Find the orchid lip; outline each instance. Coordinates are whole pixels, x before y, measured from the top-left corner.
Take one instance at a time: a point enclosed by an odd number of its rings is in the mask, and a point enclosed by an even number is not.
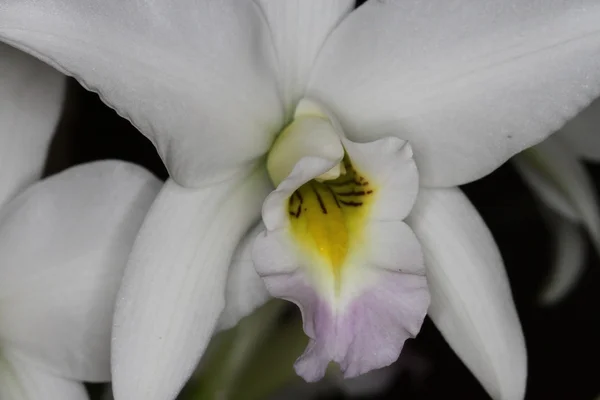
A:
[[[397,138],[387,138],[368,143],[355,143],[347,139],[334,119],[314,101],[300,102],[295,118],[277,138],[267,159],[267,169],[276,188],[264,201],[262,214],[266,231],[257,237],[253,250],[253,260],[271,295],[293,301],[302,311],[305,331],[311,340],[304,354],[296,363],[296,371],[308,381],[321,379],[330,361],[338,362],[345,377],[355,376],[392,363],[398,356],[405,340],[417,334],[430,303],[420,246],[415,236],[403,220],[410,212],[418,191],[418,176],[410,144]]]

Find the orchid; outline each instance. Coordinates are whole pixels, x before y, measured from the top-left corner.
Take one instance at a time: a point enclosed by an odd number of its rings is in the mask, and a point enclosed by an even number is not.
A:
[[[82,381],[106,381],[110,379],[109,355],[111,318],[116,294],[131,246],[145,214],[160,186],[160,182],[149,173],[136,166],[116,161],[97,162],[76,167],[34,183],[42,174],[50,141],[60,113],[65,87],[65,77],[45,64],[1,43],[0,48],[0,152],[2,163],[0,184],[0,400],[39,400],[43,399],[86,400],[88,396]]]
[[[600,214],[595,186],[582,161],[600,162],[600,100],[597,99],[587,108],[570,121],[559,131],[538,145],[524,151],[513,158],[514,164],[528,185],[548,210],[543,213],[554,235],[555,247],[553,262],[548,282],[541,295],[541,301],[545,304],[553,304],[565,297],[576,284],[584,271],[586,250],[586,242],[582,230],[583,226],[591,239],[596,252],[600,255]]]
[[[310,343],[296,365],[297,372],[309,381],[320,379],[330,360],[338,363],[347,378],[390,364],[397,358],[405,340],[416,335],[427,312],[458,355],[495,399],[522,399],[526,377],[526,357],[523,336],[500,255],[490,233],[472,205],[456,186],[485,176],[516,153],[542,140],[597,96],[600,90],[600,5],[597,0],[498,1],[470,0],[436,2],[409,0],[369,1],[354,10],[352,1],[189,0],[185,2],[108,0],[1,0],[0,5],[0,37],[79,80],[130,121],[153,142],[171,174],[144,221],[132,251],[118,297],[114,319],[112,356],[113,388],[116,400],[173,399],[187,380],[215,330],[230,326],[271,295],[298,303]]]

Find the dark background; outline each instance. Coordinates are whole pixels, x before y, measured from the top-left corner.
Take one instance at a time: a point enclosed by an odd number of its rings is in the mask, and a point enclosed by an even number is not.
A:
[[[588,245],[588,268],[579,285],[571,295],[556,306],[543,308],[537,304],[537,296],[547,274],[552,252],[551,238],[540,215],[538,205],[509,162],[485,178],[462,187],[481,214],[492,232],[503,255],[526,339],[529,359],[529,371],[527,399],[594,399],[600,392],[598,377],[600,318],[597,307],[600,303],[600,277],[597,257]],[[163,179],[168,176],[152,144],[132,126],[103,104],[96,95],[88,92],[71,79],[69,86],[65,112],[54,141],[52,155],[47,166],[47,174],[51,174],[73,165],[93,160],[116,158],[131,161],[144,166]],[[381,399],[440,399],[444,398],[489,399],[477,381],[454,354],[429,319],[425,321],[421,334],[409,345],[426,358],[432,367],[424,380],[416,382],[407,374],[399,374],[395,384],[388,392],[372,398]],[[587,165],[596,182],[600,184],[600,165]],[[343,399],[341,395],[327,398]]]

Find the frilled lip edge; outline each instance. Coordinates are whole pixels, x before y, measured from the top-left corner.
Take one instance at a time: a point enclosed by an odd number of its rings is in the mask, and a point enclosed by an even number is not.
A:
[[[399,273],[383,270],[378,272],[379,276],[377,284],[362,293],[342,310],[333,310],[329,302],[317,294],[301,271],[297,271],[291,274],[264,276],[268,290],[272,295],[294,302],[300,308],[304,323],[304,331],[311,339],[305,351],[295,364],[295,371],[308,382],[319,381],[324,375],[328,366],[331,361],[338,363],[345,378],[352,378],[370,371],[390,365],[397,360],[406,340],[416,336],[424,320],[429,303],[429,294],[425,276]]]
[[[379,190],[364,227],[365,237],[361,249],[352,256],[351,265],[342,275],[343,295],[339,296],[325,289],[310,267],[311,261],[296,244],[290,228],[287,205],[289,198],[300,186],[331,168],[338,160],[326,160],[315,157],[305,157],[297,163],[292,172],[264,202],[263,217],[267,230],[257,236],[253,250],[253,262],[271,295],[297,304],[302,313],[305,333],[311,338],[309,344],[295,365],[296,372],[309,382],[321,379],[331,361],[338,363],[345,378],[351,378],[391,364],[398,358],[405,341],[418,333],[426,315],[430,300],[421,248],[415,235],[403,221],[410,211],[418,193],[418,177],[410,146],[405,142],[395,138],[385,138],[372,143],[360,144],[341,139],[347,154],[360,171],[371,178]]]

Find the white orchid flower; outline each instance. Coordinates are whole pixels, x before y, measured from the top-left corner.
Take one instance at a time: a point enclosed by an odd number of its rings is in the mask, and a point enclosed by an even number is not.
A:
[[[600,99],[597,99],[587,108],[570,121],[559,131],[538,145],[528,149],[513,158],[514,164],[528,185],[550,211],[543,213],[554,235],[555,248],[553,261],[548,281],[541,294],[541,301],[545,304],[553,304],[564,298],[577,284],[585,269],[587,243],[581,227],[588,233],[596,252],[600,256],[600,212],[595,186],[582,161],[600,162]]]
[[[265,299],[264,288],[251,267],[254,263],[271,294],[299,303],[311,343],[297,364],[297,371],[308,380],[319,379],[329,361],[338,361],[348,378],[395,361],[406,339],[416,334],[427,311],[449,343],[495,399],[520,399],[525,391],[526,359],[523,337],[500,256],[489,231],[465,196],[455,186],[480,178],[523,149],[542,140],[583,107],[600,91],[600,3],[596,0],[501,1],[473,0],[434,2],[410,0],[370,1],[353,11],[353,1],[188,0],[184,2],[108,0],[0,0],[0,37],[75,77],[131,121],[155,144],[171,175],[148,214],[133,248],[116,307],[112,353],[114,394],[117,400],[158,400],[174,398],[192,372],[215,328],[230,325]],[[262,211],[265,228],[255,227]],[[236,246],[238,262],[230,266]]]
[[[65,77],[41,62],[5,45],[0,43],[0,241],[0,400],[84,400],[89,397],[81,381],[106,381],[110,379],[110,327],[115,298],[130,249],[147,210],[160,187],[160,182],[149,173],[136,166],[114,161],[94,163],[76,167],[36,183],[42,172],[49,144],[60,113],[65,87]]]

